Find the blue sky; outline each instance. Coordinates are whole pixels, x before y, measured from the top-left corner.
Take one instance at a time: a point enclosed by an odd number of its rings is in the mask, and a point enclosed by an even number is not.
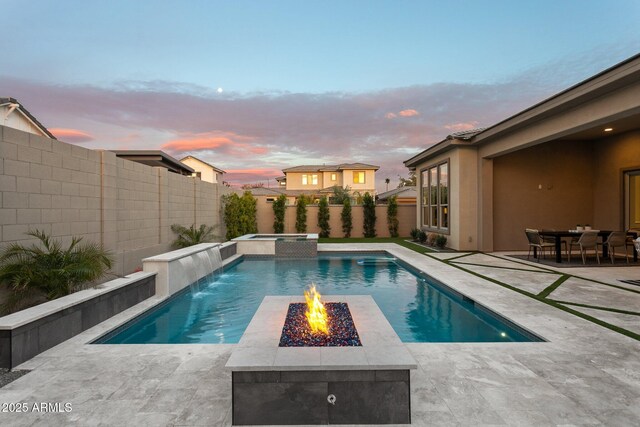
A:
[[[407,174],[401,162],[452,132],[475,126],[488,126],[638,52],[640,44],[640,1],[387,1],[296,2],[282,1],[32,1],[2,1],[4,35],[0,40],[0,95],[15,97],[63,140],[93,148],[164,149],[179,158],[190,153],[232,172],[227,178],[236,183],[272,179],[282,168],[305,163],[362,161],[381,165],[379,181]]]

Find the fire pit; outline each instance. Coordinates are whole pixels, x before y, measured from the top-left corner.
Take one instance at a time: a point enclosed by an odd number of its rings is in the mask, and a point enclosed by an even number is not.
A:
[[[305,305],[298,297],[265,297],[226,365],[232,372],[233,425],[279,424],[410,424],[410,369],[416,369],[416,363],[370,296],[324,296],[324,307],[327,317],[327,332],[311,332]]]
[[[307,303],[290,303],[279,344],[280,347],[314,347],[337,346],[362,346],[347,304],[339,302],[322,304],[320,295],[316,290],[314,285],[310,290],[305,293]]]

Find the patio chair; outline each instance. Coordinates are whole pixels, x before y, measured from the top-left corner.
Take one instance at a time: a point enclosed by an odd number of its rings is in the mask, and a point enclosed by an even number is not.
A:
[[[555,249],[555,243],[547,243],[543,241],[537,229],[525,229],[525,233],[527,237],[528,241],[529,249],[527,259],[529,259],[532,247],[539,250],[542,256],[544,256],[544,250],[548,249],[551,251]],[[540,260],[540,256],[538,256],[538,263]]]
[[[627,233],[624,231],[615,231],[611,232],[607,238],[606,243],[608,247],[609,252],[609,256],[613,265],[615,258],[615,247],[623,247],[625,250],[625,256],[627,264],[629,263],[629,259],[627,247]]]
[[[597,243],[598,236],[598,232],[585,231],[581,236],[575,243],[571,242],[569,246],[569,262],[571,262],[571,255],[572,247],[579,246],[582,258],[583,264],[586,264],[586,251],[589,249],[594,248],[595,254],[598,264],[600,264],[599,256],[598,251],[598,241]]]

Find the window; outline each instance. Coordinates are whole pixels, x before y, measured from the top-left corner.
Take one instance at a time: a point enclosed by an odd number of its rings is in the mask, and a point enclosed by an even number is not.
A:
[[[445,230],[449,229],[449,196],[448,192],[449,186],[448,172],[449,166],[448,161],[440,164],[432,166],[422,171],[421,175],[422,187],[422,225],[432,229]]]
[[[353,174],[353,183],[356,184],[364,184],[365,182],[365,171],[354,171]]]
[[[318,183],[318,175],[316,174],[303,174],[302,177],[302,184],[305,185],[317,185]]]
[[[337,179],[337,174],[335,173],[331,173],[331,181],[336,181]]]

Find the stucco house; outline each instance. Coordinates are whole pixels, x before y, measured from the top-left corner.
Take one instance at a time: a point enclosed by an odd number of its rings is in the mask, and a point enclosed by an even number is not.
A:
[[[415,204],[417,200],[417,191],[415,186],[403,186],[378,194],[377,201],[386,204],[391,197],[396,197],[397,203],[405,205],[406,204]]]
[[[596,229],[621,230],[640,227],[640,55],[636,55],[488,128],[455,133],[404,162],[407,167],[416,171],[420,195],[417,207],[417,226],[425,230],[447,234],[449,246],[455,249],[489,251],[526,249],[525,228],[570,229],[579,224],[590,224]]]
[[[345,163],[337,165],[304,165],[283,169],[284,177],[279,177],[279,188],[284,187],[288,194],[294,195],[297,191],[303,194],[311,194],[332,196],[334,186],[348,187],[353,195],[369,193],[374,197],[376,193],[375,186],[375,173],[380,167],[362,163]]]
[[[58,139],[44,126],[21,104],[14,98],[5,97],[0,99],[0,125],[16,129],[52,139]]]
[[[213,183],[223,183],[223,174],[226,172],[196,157],[192,156],[186,156],[179,161],[195,170],[194,176],[199,177],[203,181]]]

